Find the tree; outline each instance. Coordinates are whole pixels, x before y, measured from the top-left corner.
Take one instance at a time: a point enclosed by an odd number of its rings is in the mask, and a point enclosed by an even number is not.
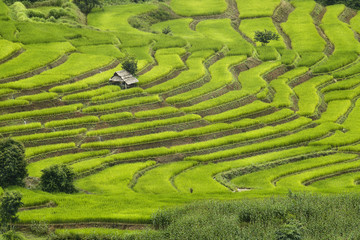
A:
[[[76,190],[73,183],[75,175],[71,169],[68,166],[64,165],[54,165],[42,170],[43,174],[40,178],[40,186],[43,191],[50,192],[59,192],[72,193],[76,192]]]
[[[131,74],[135,76],[137,71],[137,60],[133,57],[128,57],[122,64],[122,68],[127,71]]]
[[[255,31],[255,36],[254,38],[255,42],[261,42],[263,46],[264,46],[270,42],[272,40],[277,40],[279,39],[279,35],[278,34],[271,31],[269,31],[265,29],[264,31]]]
[[[78,6],[81,11],[82,12],[86,15],[88,15],[94,7],[101,7],[102,9],[102,4],[100,0],[74,0],[73,3],[74,3]]]
[[[9,138],[1,141],[0,144],[0,186],[4,188],[5,187],[13,185],[23,185],[23,180],[27,175],[27,171],[26,167],[27,163],[25,160],[24,154],[25,152],[24,147],[21,143]]]
[[[12,191],[14,192],[5,191],[2,197],[1,196],[0,214],[2,227],[6,228],[8,231],[12,226],[13,224],[19,220],[17,215],[18,209],[24,204],[21,202],[22,196],[19,192]]]

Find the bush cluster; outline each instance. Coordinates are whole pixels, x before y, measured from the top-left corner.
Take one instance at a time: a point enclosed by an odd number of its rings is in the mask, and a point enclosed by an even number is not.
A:
[[[326,5],[342,4],[346,5],[348,7],[356,9],[360,9],[360,2],[357,0],[314,0],[317,2],[323,5],[328,6]]]
[[[43,173],[40,179],[40,186],[43,191],[50,192],[59,192],[72,193],[76,192],[76,190],[73,184],[73,182],[75,175],[71,169],[68,166],[64,165],[54,165],[42,170]]]

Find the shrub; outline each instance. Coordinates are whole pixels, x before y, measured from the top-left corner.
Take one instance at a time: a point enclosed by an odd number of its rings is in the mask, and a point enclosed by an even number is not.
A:
[[[275,233],[276,235],[276,240],[299,240],[303,239],[302,237],[302,233],[303,229],[302,225],[299,221],[295,220],[291,220],[291,221],[285,224]]]
[[[44,19],[46,18],[44,13],[42,13],[42,12],[30,9],[27,10],[27,15],[29,18],[33,18],[36,17]]]
[[[137,61],[134,57],[130,57],[126,59],[122,64],[122,68],[130,73],[130,74],[135,75],[136,75],[137,69]]]
[[[72,193],[76,192],[76,190],[73,184],[74,179],[75,175],[71,169],[68,166],[64,165],[54,165],[42,170],[43,174],[40,178],[40,186],[43,191],[50,192],[59,192]]]
[[[168,26],[164,28],[163,27],[162,32],[164,34],[171,34],[172,31],[171,30],[170,26]]]
[[[26,166],[27,164],[25,160],[25,152],[24,147],[21,143],[9,138],[0,142],[0,186],[4,188],[5,187],[13,185],[23,185],[23,180],[27,175],[27,171]]]
[[[45,235],[49,233],[49,227],[47,223],[48,222],[42,221],[32,221],[30,228],[31,232],[37,235]]]
[[[277,33],[270,31],[269,31],[265,29],[264,31],[257,31],[255,32],[255,36],[254,38],[255,42],[261,42],[263,46],[267,45],[271,40],[279,40],[279,35]]]
[[[53,18],[57,19],[64,16],[68,16],[68,12],[64,9],[60,8],[62,9],[51,9],[49,12],[49,17],[55,17]]]
[[[21,202],[22,196],[19,192],[10,192],[6,191],[3,195],[1,199],[0,212],[1,222],[3,227],[7,227],[8,231],[12,224],[13,224],[19,220],[17,215],[18,209],[24,204]]]
[[[1,239],[6,240],[25,240],[25,239],[22,234],[19,233],[14,231],[15,230],[10,230],[1,235]]]

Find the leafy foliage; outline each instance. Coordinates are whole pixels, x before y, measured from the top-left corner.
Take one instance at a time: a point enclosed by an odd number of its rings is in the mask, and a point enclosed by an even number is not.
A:
[[[277,232],[276,230],[276,240],[299,240],[303,239],[302,236],[303,228],[302,224],[298,221],[294,219],[292,220],[282,226]]]
[[[94,7],[102,7],[102,4],[100,0],[74,0],[73,2],[78,6],[81,11],[82,12],[86,15],[89,14]]]
[[[18,209],[24,204],[21,202],[22,196],[19,192],[12,192],[6,191],[3,195],[1,199],[0,212],[2,227],[8,228],[6,229],[9,230],[10,226],[19,220],[17,215]]]
[[[43,173],[40,179],[40,186],[43,191],[50,192],[59,192],[72,193],[76,192],[76,190],[73,184],[73,182],[75,175],[71,169],[68,166],[64,165],[54,165],[42,170]]]
[[[4,188],[5,187],[13,185],[23,185],[23,179],[27,176],[27,172],[26,167],[27,164],[24,158],[25,154],[24,146],[19,142],[8,138],[0,142],[0,186]]]
[[[134,57],[130,57],[126,59],[122,64],[122,68],[129,72],[130,74],[135,75],[136,75],[137,69],[137,61]]]
[[[263,46],[264,45],[268,44],[271,40],[279,40],[279,35],[277,33],[270,31],[269,31],[265,29],[264,31],[257,31],[255,32],[255,36],[254,38],[255,42],[261,42]]]
[[[171,30],[170,26],[168,26],[164,28],[163,27],[162,32],[164,34],[171,34],[172,31]]]

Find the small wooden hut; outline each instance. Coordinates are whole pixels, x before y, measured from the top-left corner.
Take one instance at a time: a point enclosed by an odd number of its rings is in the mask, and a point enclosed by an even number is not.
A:
[[[120,71],[116,71],[113,76],[109,79],[109,83],[111,84],[118,85],[123,89],[126,89],[131,88],[137,86],[138,81],[139,82],[137,78],[136,78],[126,70],[122,70]]]

